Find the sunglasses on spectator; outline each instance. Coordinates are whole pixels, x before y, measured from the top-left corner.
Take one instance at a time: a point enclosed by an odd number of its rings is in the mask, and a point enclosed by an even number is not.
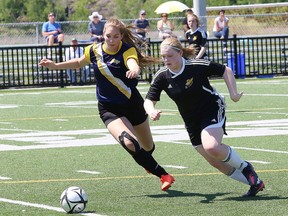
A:
[[[98,18],[98,16],[94,16],[93,18]]]
[[[167,15],[161,15],[161,17],[167,17]]]
[[[142,13],[144,14],[140,14],[142,15],[146,15],[146,13]]]

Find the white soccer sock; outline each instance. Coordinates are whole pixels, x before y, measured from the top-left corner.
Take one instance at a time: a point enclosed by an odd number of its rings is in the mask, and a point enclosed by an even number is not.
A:
[[[243,183],[249,185],[249,183],[247,179],[246,178],[239,169],[235,169],[233,173],[230,175],[228,176],[231,178],[238,181]]]
[[[232,148],[228,146],[229,150],[227,157],[222,161],[226,163],[227,163],[233,167],[240,170],[240,171],[244,171],[243,170],[248,164],[240,158],[240,157]]]

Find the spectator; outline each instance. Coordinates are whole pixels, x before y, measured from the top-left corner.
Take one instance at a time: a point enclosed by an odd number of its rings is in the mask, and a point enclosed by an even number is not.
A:
[[[157,23],[157,28],[159,31],[159,39],[163,39],[162,40],[166,38],[173,37],[177,38],[177,36],[173,33],[174,27],[174,23],[172,21],[168,20],[168,14],[166,13],[162,13],[161,16],[161,21],[160,19]]]
[[[188,25],[190,29],[185,33],[185,36],[189,43],[189,44],[193,44],[196,52],[196,54],[195,58],[198,59],[207,59],[206,49],[207,35],[205,31],[201,29],[200,24],[199,18],[194,14],[191,14],[187,16]]]
[[[215,18],[213,30],[213,33],[216,38],[223,39],[223,47],[226,52],[227,50],[227,40],[229,36],[229,29],[228,24],[229,20],[225,15],[225,10],[220,10],[219,12],[219,16],[216,18]]]
[[[149,121],[143,106],[144,101],[137,87],[138,82],[137,78],[141,72],[145,67],[158,62],[158,58],[156,59],[150,56],[143,55],[138,44],[144,42],[137,37],[120,20],[111,18],[105,23],[104,32],[104,40],[103,44],[93,44],[85,48],[84,55],[77,59],[73,59],[65,62],[60,62],[56,63],[47,59],[42,59],[39,64],[50,69],[62,69],[82,67],[92,62],[97,85],[96,88],[99,115],[107,128],[111,134],[127,152],[132,156],[136,163],[159,178],[161,182],[161,190],[165,191],[171,186],[174,181],[174,177],[167,173],[163,167],[159,165],[152,155],[155,148],[149,125]],[[126,170],[127,164],[119,162],[119,166]]]
[[[65,53],[66,61],[70,60],[71,59],[79,58],[79,57],[83,56],[84,52],[84,51],[83,47],[79,47],[78,44],[78,40],[75,38],[73,38],[70,43],[71,45],[70,47],[66,49]],[[81,68],[78,68],[73,70],[71,69],[67,69],[67,72],[68,78],[72,84],[76,84],[77,82],[76,76],[76,72],[79,72],[81,76],[81,79],[80,84],[82,84],[86,82],[89,75],[89,65],[87,65],[80,69]]]
[[[103,40],[103,36],[104,22],[101,21],[103,17],[102,15],[101,15],[97,12],[93,12],[92,15],[89,16],[90,21],[88,25],[88,31],[91,38],[90,39],[91,41],[96,42],[102,42]]]
[[[186,16],[183,20],[182,22],[182,26],[184,31],[184,34],[190,29],[188,23],[187,19],[188,15],[190,15],[194,14],[194,13],[192,8],[190,8],[186,10]]]
[[[145,18],[146,16],[146,12],[145,10],[141,10],[139,14],[139,18],[134,21],[135,31],[141,38],[146,39],[146,35],[148,30],[150,26],[149,25],[149,21]]]
[[[55,22],[56,16],[53,12],[52,12],[48,14],[48,20],[50,21],[45,22],[42,27],[42,34],[45,39],[45,40],[48,45],[48,46],[52,46],[55,43],[63,42],[64,40],[64,35],[62,31],[61,27],[59,23]]]

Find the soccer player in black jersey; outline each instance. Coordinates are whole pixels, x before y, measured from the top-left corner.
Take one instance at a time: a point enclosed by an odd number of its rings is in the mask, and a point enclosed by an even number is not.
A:
[[[198,18],[195,14],[190,14],[188,15],[187,16],[187,21],[189,28],[189,29],[185,34],[185,36],[188,41],[190,45],[194,45],[196,53],[195,54],[195,58],[198,59],[208,59],[208,56],[206,52],[207,35],[205,31],[200,27],[200,22]]]
[[[250,185],[250,190],[242,196],[254,196],[264,188],[264,183],[258,177],[251,164],[247,161],[243,161],[237,153],[229,146],[222,143],[222,139],[225,132],[225,103],[223,97],[210,85],[208,77],[212,75],[223,76],[225,82],[228,88],[231,99],[235,102],[239,101],[242,96],[243,92],[238,93],[234,76],[231,69],[223,65],[205,60],[199,60],[188,58],[194,55],[195,50],[191,47],[183,48],[181,44],[177,39],[171,38],[167,38],[161,44],[160,51],[165,67],[159,70],[154,77],[144,103],[145,109],[151,120],[159,120],[161,111],[155,108],[156,102],[160,100],[161,92],[164,90],[167,94],[176,104],[183,119],[193,147],[215,168],[234,179],[244,183]]]
[[[98,108],[100,116],[109,131],[112,135],[134,159],[137,163],[143,167],[149,172],[159,177],[162,183],[161,188],[164,192],[168,189],[174,181],[173,176],[169,175],[156,161],[153,157],[152,153],[155,147],[150,130],[148,117],[143,106],[144,100],[137,89],[138,82],[137,78],[144,66],[159,62],[156,58],[141,55],[140,46],[135,46],[144,42],[136,36],[132,34],[130,28],[117,19],[110,19],[105,23],[104,30],[104,42],[87,46],[82,57],[64,62],[56,63],[48,59],[42,59],[39,64],[50,69],[70,69],[81,68],[92,62],[97,84],[96,91],[98,102]]]

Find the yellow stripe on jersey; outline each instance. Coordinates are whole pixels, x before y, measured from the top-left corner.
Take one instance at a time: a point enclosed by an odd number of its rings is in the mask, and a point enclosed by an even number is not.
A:
[[[90,45],[86,47],[85,47],[84,51],[84,55],[87,62],[91,63],[90,54],[90,49],[93,45],[94,44]]]
[[[134,58],[137,62],[138,63],[139,63],[138,58],[138,56],[135,48],[133,47],[130,48],[126,51],[123,53],[124,62],[126,67],[128,68],[127,64],[127,60],[130,58]]]
[[[128,98],[132,97],[131,96],[131,89],[125,85],[123,81],[120,79],[113,76],[113,75],[106,64],[103,60],[101,44],[97,45],[95,50],[94,48],[93,50],[97,57],[97,65],[101,74],[107,78],[114,86],[118,88],[118,90],[122,93]]]

